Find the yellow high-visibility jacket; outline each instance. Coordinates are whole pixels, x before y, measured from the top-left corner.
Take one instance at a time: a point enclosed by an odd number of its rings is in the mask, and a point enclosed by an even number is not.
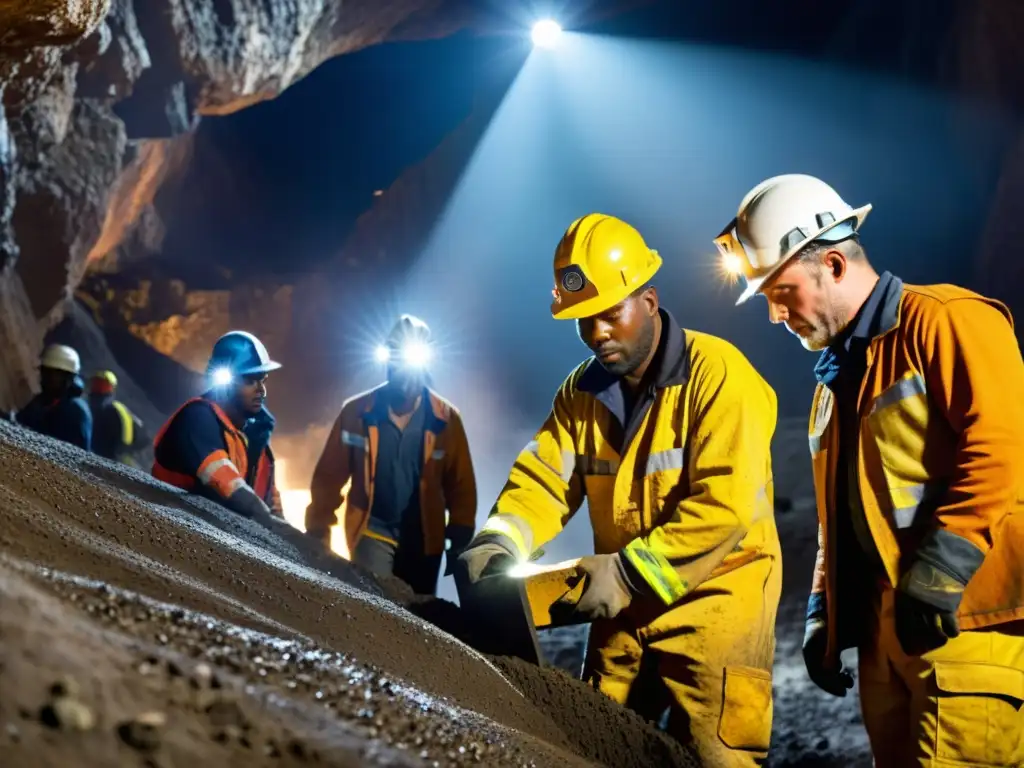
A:
[[[960,628],[970,630],[1024,618],[1024,365],[1007,308],[999,303],[952,285],[904,286],[867,348],[867,369],[859,391],[858,476],[863,514],[889,584],[894,588],[916,557],[924,555],[951,572],[969,578],[959,612]],[[835,525],[835,489],[839,446],[838,413],[831,390],[820,383],[814,395],[809,430],[819,521],[819,549],[808,612],[824,611],[829,623],[829,658],[852,643],[838,637]]]
[[[597,554],[621,551],[667,606],[676,602],[707,579],[765,556],[781,557],[774,519],[770,443],[776,424],[776,394],[741,353],[728,342],[706,334],[680,329],[668,313],[662,312],[663,327],[649,407],[638,426],[630,430],[614,415],[620,384],[592,358],[577,367],[558,390],[551,413],[537,435],[518,456],[506,484],[480,534],[499,533],[515,543],[523,560],[559,533],[587,497]],[[621,453],[616,447],[624,437],[627,445]]]

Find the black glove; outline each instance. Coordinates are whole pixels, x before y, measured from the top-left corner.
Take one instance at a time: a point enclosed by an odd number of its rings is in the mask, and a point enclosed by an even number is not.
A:
[[[553,603],[550,610],[554,623],[577,623],[615,617],[629,606],[639,591],[633,583],[640,578],[635,572],[631,574],[625,560],[617,553],[583,557],[576,566],[577,572],[584,581],[583,592],[576,603],[563,599]]]
[[[445,558],[446,564],[444,575],[449,576],[453,574],[456,563],[459,557],[469,544],[473,537],[474,530],[472,526],[467,526],[454,524],[450,524],[446,530],[446,538],[450,541],[450,545],[446,552]]]
[[[803,648],[803,655],[808,675],[818,688],[836,697],[845,697],[854,682],[852,672],[839,661],[838,667],[826,665],[825,659],[828,631],[826,620],[822,618],[810,618],[806,621]]]
[[[506,537],[496,534],[487,533],[475,538],[454,561],[452,571],[460,596],[465,588],[470,588],[485,577],[508,572],[517,564],[518,560],[515,554],[515,547]]]
[[[911,656],[918,656],[940,647],[949,640],[959,635],[957,613],[965,585],[944,570],[924,560],[918,560],[902,577],[895,595],[894,617],[896,634],[904,653]]]

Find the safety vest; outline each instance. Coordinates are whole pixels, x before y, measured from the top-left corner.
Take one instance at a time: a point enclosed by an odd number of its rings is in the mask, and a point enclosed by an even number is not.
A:
[[[114,400],[112,404],[118,413],[121,425],[121,442],[124,449],[130,449],[134,441],[134,420],[131,413],[124,404],[119,401]]]
[[[596,554],[622,553],[667,606],[673,604],[707,580],[764,557],[781,557],[774,517],[770,443],[776,422],[776,399],[773,391],[736,347],[714,336],[668,326],[653,398],[638,428],[621,452],[608,436],[623,433],[609,405],[619,384],[592,358],[578,367],[560,387],[547,421],[517,458],[505,486],[480,534],[498,533],[516,545],[523,560],[557,535],[586,499],[590,513]],[[675,321],[665,312],[666,325]]]
[[[229,498],[236,490],[247,485],[245,478],[248,472],[247,439],[242,431],[236,428],[226,414],[216,403],[201,397],[189,400],[176,411],[157,433],[154,443],[155,454],[169,427],[184,408],[194,403],[201,403],[212,409],[222,428],[223,447],[213,451],[204,458],[195,476],[174,471],[163,466],[155,458],[152,473],[156,478],[187,491],[194,491],[199,483],[214,490],[222,498]]]

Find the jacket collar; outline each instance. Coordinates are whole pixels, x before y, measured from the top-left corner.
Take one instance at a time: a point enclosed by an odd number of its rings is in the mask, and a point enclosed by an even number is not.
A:
[[[882,273],[872,291],[851,322],[821,354],[814,368],[817,381],[828,384],[834,379],[841,361],[852,351],[863,349],[873,340],[893,330],[899,322],[899,307],[903,292],[903,280],[887,271]]]
[[[649,374],[651,383],[656,390],[674,386],[684,385],[689,378],[690,366],[685,333],[670,312],[661,308],[659,312],[662,323],[661,334]],[[577,384],[578,390],[595,396],[610,389],[622,379],[608,372],[595,357],[591,357]]]
[[[450,410],[443,399],[436,393],[428,387],[424,387],[419,408],[426,408],[425,428],[438,435],[447,425],[450,417]],[[389,418],[387,401],[383,394],[386,382],[372,390],[363,413],[363,420],[366,426],[378,426]]]

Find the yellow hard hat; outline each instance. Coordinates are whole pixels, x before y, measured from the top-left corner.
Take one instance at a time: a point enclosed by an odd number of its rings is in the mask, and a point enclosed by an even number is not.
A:
[[[106,370],[99,370],[94,373],[90,382],[90,392],[97,394],[108,394],[113,392],[116,388],[118,384],[117,377],[112,371]]]
[[[597,315],[618,304],[651,279],[661,267],[662,260],[656,251],[648,247],[639,232],[626,222],[611,216],[594,213],[578,219],[571,224],[559,243],[554,256],[554,300],[550,306],[554,319],[578,319]]]

